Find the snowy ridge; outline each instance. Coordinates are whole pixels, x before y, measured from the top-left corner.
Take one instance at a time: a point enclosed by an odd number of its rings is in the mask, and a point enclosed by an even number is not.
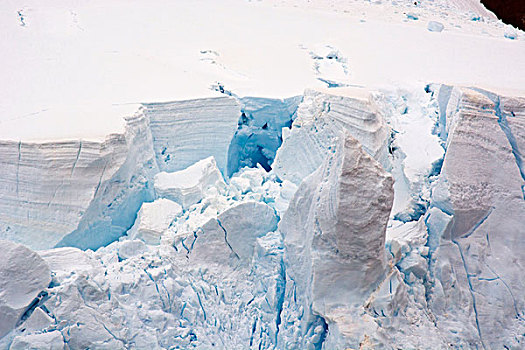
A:
[[[383,90],[338,88],[305,92],[303,96],[283,100],[233,96],[147,105],[129,119],[125,135],[113,135],[105,144],[77,142],[44,144],[5,143],[10,158],[4,160],[7,177],[0,196],[3,211],[2,226],[17,219],[18,225],[2,232],[2,237],[34,247],[47,266],[30,278],[42,281],[3,326],[7,335],[0,340],[0,349],[17,349],[49,343],[51,348],[154,349],[182,348],[273,349],[417,348],[448,349],[451,345],[466,348],[520,348],[523,344],[525,303],[522,276],[525,211],[523,167],[525,98],[499,95],[481,89],[433,85]],[[34,203],[51,196],[60,183],[56,198],[65,200],[53,211],[38,211],[40,221],[54,228],[52,219],[75,213],[80,216],[59,232],[45,233],[53,239],[41,240],[32,220]],[[8,270],[23,270],[23,262],[14,259],[0,266],[0,278]],[[13,304],[0,294],[0,308]],[[191,131],[202,125],[204,138]],[[217,122],[217,133],[209,126]]]

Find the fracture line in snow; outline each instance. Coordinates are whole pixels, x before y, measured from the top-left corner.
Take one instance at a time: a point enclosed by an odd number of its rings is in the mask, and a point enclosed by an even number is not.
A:
[[[277,345],[278,341],[279,328],[281,324],[282,320],[282,315],[284,300],[286,289],[286,270],[284,262],[281,257],[280,268],[280,273],[281,281],[277,281],[276,288],[276,295],[278,296],[277,303],[276,329],[275,338],[275,345]]]
[[[105,171],[108,164],[108,162],[107,161],[104,165],[103,169],[100,176],[99,180],[94,193],[93,198],[95,198],[96,197],[100,187]]]
[[[154,283],[157,293],[162,304],[162,308],[165,312],[168,309],[164,300],[164,299],[161,294],[157,283],[149,272],[145,269],[143,269],[143,270],[150,280]]]
[[[223,226],[219,220],[218,218],[217,221],[217,222],[219,226],[223,231],[224,232],[224,236],[225,242],[230,249],[236,257],[238,259],[240,259],[239,255],[234,251],[232,247],[228,241],[227,236],[227,232],[225,228]]]
[[[76,167],[82,148],[82,141],[80,141],[79,144],[79,148],[75,159],[72,168],[71,173],[70,175],[72,176]]]
[[[495,113],[498,119],[498,123],[501,129],[505,135],[511,147],[511,150],[515,160],[517,167],[524,182],[525,180],[525,168],[523,162],[522,155],[518,147],[516,139],[512,132],[506,115],[502,112],[501,107],[501,98],[497,95],[481,89],[477,88],[472,89],[479,92],[491,100],[495,105],[494,107]],[[525,193],[523,185],[521,190],[524,191],[524,200],[525,198]]]
[[[51,207],[50,206],[55,199],[56,196],[59,189],[63,186],[64,182],[63,179],[57,187],[56,187],[50,200],[47,205],[47,207]]]
[[[477,312],[476,300],[473,288],[472,286],[471,277],[468,271],[468,269],[464,255],[463,251],[460,244],[455,240],[453,239],[452,241],[458,248],[461,257],[465,272],[469,288],[469,289],[472,299],[473,310],[474,310],[476,326],[478,333],[483,349],[486,349],[486,347],[483,340],[481,331],[479,323],[478,310]]]
[[[501,110],[501,104],[500,97],[497,97],[497,101],[495,101],[495,107],[496,115],[498,118],[498,123],[507,138],[512,150],[512,153],[514,157],[522,178],[525,182],[525,170],[523,166],[522,156],[517,144],[515,137],[512,132],[508,123],[507,117]]]
[[[497,279],[501,281],[508,291],[511,296],[513,300],[514,307],[516,314],[516,315],[520,320],[525,321],[525,320],[521,315],[519,312],[516,299],[510,287],[506,282],[504,279],[502,279],[500,275],[485,262],[485,264],[488,268],[497,278],[493,279],[495,280]]]

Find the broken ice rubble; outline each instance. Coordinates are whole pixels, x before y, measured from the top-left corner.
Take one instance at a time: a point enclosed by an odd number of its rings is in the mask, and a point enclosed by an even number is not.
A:
[[[190,206],[199,202],[203,199],[204,193],[211,188],[220,189],[225,186],[221,173],[218,169],[214,157],[209,157],[198,162],[183,170],[171,173],[163,172],[156,174],[154,178],[155,191],[158,196],[169,199],[179,204],[186,209]]]
[[[169,228],[170,224],[182,213],[182,207],[177,203],[165,198],[160,198],[150,203],[143,203],[137,217],[134,225],[128,232],[129,236],[134,239],[139,239],[149,244],[159,244],[162,233]]]
[[[105,143],[77,142],[34,144],[3,142],[0,146],[4,152],[0,192],[0,237],[27,245],[5,241],[0,244],[7,259],[0,260],[0,309],[0,349],[47,348],[154,349],[201,348],[248,349],[447,348],[521,348],[525,339],[525,286],[522,279],[525,225],[525,167],[525,99],[471,88],[435,85],[388,89],[335,88],[305,91],[304,95],[285,100],[227,97],[145,105],[129,119],[125,135],[111,135]]]

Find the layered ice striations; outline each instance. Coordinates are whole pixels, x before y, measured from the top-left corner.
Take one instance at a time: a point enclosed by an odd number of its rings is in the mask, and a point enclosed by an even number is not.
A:
[[[124,135],[110,135],[105,142],[86,141],[39,144],[4,142],[0,183],[0,237],[39,249],[38,253],[11,241],[0,243],[7,258],[0,262],[0,325],[0,349],[47,348],[154,349],[193,348],[258,349],[435,348],[522,348],[525,340],[525,286],[522,282],[525,214],[523,154],[525,147],[525,99],[472,88],[432,84],[425,87],[370,90],[343,88],[305,92],[303,96],[283,100],[236,96],[145,105],[128,120]]]
[[[65,236],[76,229],[89,209],[94,197],[99,197],[104,193],[105,188],[125,161],[126,155],[126,141],[122,135],[112,135],[104,142],[92,142],[86,141],[34,144],[22,142],[3,142],[0,146],[3,154],[1,172],[2,186],[0,200],[0,237],[22,243],[37,249],[53,247]]]
[[[388,150],[389,129],[379,110],[373,100],[371,93],[362,89],[343,88],[324,91],[306,90],[302,102],[298,107],[292,130],[284,139],[282,147],[278,150],[274,166],[274,170],[277,176],[298,184],[306,177],[317,169],[328,155],[329,149],[342,129],[346,130],[363,145],[363,149],[382,164],[386,169],[390,169]]]
[[[232,97],[224,96],[224,97],[160,103],[145,104],[141,111],[148,120],[152,138],[153,148],[160,171],[172,172],[182,170],[192,165],[197,161],[212,156],[216,159],[218,168],[226,175],[228,158],[228,150],[231,141],[237,129],[237,124],[240,114],[240,105],[238,100]]]
[[[142,203],[154,200],[153,176],[161,170],[175,171],[183,169],[201,159],[214,155],[221,171],[226,172],[227,152],[231,140],[237,128],[236,124],[239,117],[239,105],[234,98],[222,97],[217,98],[145,105],[137,114],[127,119],[126,133],[110,135],[105,142],[82,141],[38,144],[19,142],[2,142],[0,146],[6,156],[2,158],[2,186],[0,200],[0,238],[21,242],[36,249],[44,249],[56,246],[72,246],[95,249],[108,244],[122,236],[133,224]]]

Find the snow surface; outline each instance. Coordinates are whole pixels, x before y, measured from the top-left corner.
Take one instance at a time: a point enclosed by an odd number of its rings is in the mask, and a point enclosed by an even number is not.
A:
[[[49,4],[30,0],[20,1],[2,1],[0,15],[1,46],[7,48],[0,53],[2,84],[0,92],[0,139],[18,140],[103,139],[110,133],[124,131],[123,117],[132,114],[142,102],[159,102],[216,96],[220,93],[213,88],[218,83],[238,95],[280,98],[300,95],[306,87],[323,87],[336,76],[337,83],[366,86],[390,85],[411,82],[439,82],[454,85],[471,85],[498,91],[522,91],[525,71],[524,60],[515,58],[525,56],[524,35],[518,35],[517,41],[504,38],[505,28],[475,1],[421,1],[417,6],[410,2],[328,1],[309,2],[300,0],[251,2],[243,0],[172,2],[158,0],[152,3],[137,1],[85,1],[61,0]],[[318,48],[328,46],[340,54],[335,61],[315,58]],[[441,20],[447,29],[437,35],[425,29],[429,20]],[[420,20],[406,22],[406,12],[416,12]],[[472,12],[479,20],[470,20]]]

